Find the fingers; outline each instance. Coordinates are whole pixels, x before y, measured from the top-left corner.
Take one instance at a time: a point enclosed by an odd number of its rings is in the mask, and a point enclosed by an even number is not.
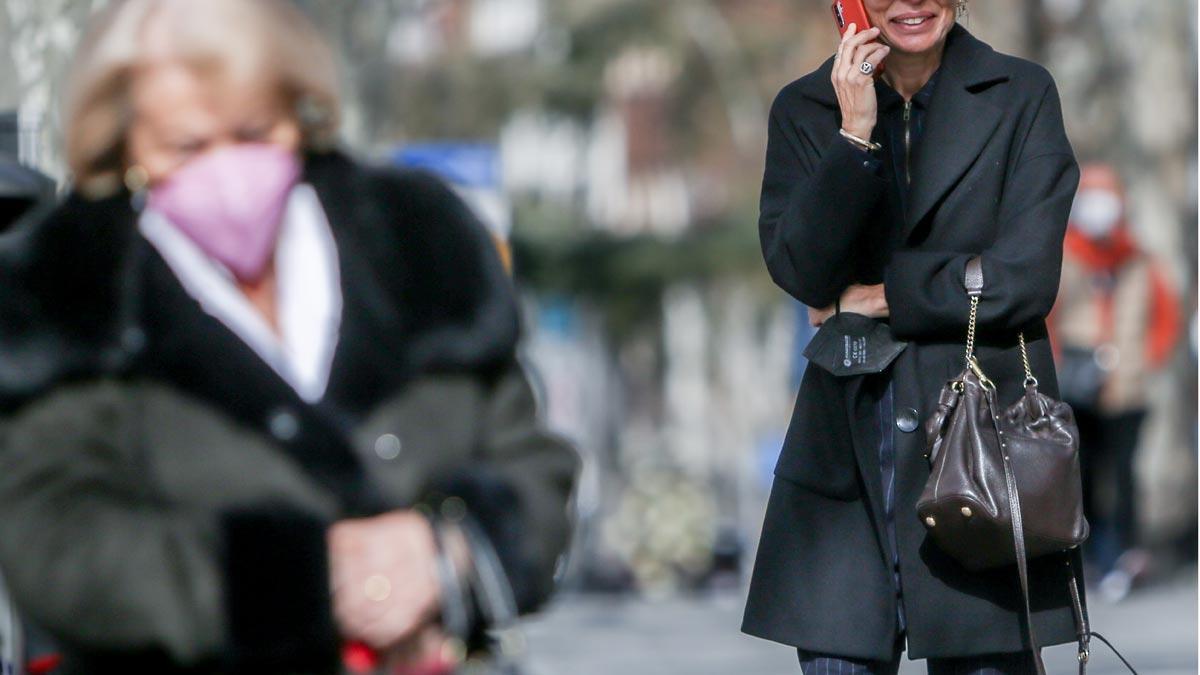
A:
[[[385,648],[408,637],[436,615],[441,590],[436,561],[437,549],[431,528],[424,517],[405,511],[354,521],[343,521],[334,525],[329,534],[331,579],[335,616],[344,636],[362,640],[375,649]]]
[[[890,47],[877,43],[872,43],[864,45],[855,53],[854,60],[858,65],[855,69],[859,74],[870,79],[872,77],[861,72],[861,65],[864,61],[871,64],[876,71],[879,66],[890,52]]]
[[[434,583],[407,575],[367,573],[335,590],[333,606],[335,619],[345,637],[361,640],[376,649],[385,649],[408,638],[436,617],[437,599]]]
[[[835,313],[835,309],[832,305],[823,309],[808,308],[810,324],[815,327],[819,327]]]
[[[873,67],[877,68],[884,59],[890,52],[890,47],[877,42],[870,42],[856,46],[852,52],[847,52],[848,58],[845,64],[845,81],[862,85],[873,80],[872,76],[862,72],[861,65],[865,62],[870,62]]]
[[[837,70],[837,66],[844,62],[844,57],[847,43],[857,32],[857,26],[851,23],[843,34],[835,54],[835,74]]]
[[[856,31],[856,26],[851,24],[839,45],[834,76],[846,82],[853,73],[857,72],[862,62],[859,53],[860,49],[879,36],[880,30],[874,27],[860,33]]]
[[[446,661],[446,643],[450,639],[440,627],[435,625],[428,625],[421,629],[409,638],[396,645],[391,651],[391,658],[388,665],[418,667],[423,666],[427,668],[431,665]],[[399,672],[409,672],[401,670]]]

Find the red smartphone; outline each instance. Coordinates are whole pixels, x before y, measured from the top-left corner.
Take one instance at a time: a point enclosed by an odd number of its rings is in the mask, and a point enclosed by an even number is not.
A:
[[[852,23],[856,25],[856,34],[872,27],[869,16],[862,0],[835,0],[831,7],[840,34],[844,35],[848,27]],[[882,62],[875,71],[875,76],[882,74],[885,66]]]
[[[850,23],[855,24],[858,34],[872,27],[868,14],[862,0],[835,0],[831,8],[840,34],[844,35]]]

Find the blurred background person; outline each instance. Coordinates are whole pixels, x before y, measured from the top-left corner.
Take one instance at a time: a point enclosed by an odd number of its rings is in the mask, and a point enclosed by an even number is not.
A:
[[[488,620],[544,603],[570,528],[567,504],[577,465],[572,449],[540,426],[531,388],[516,358],[519,323],[510,282],[484,228],[456,195],[428,174],[368,168],[334,149],[340,113],[334,56],[306,17],[284,0],[127,0],[112,3],[92,23],[74,60],[64,113],[67,155],[75,190],[13,250],[1,312],[0,349],[23,377],[4,381],[5,441],[0,463],[0,562],[20,610],[63,644],[66,672],[330,672],[379,664],[393,672],[447,672],[481,639]]]
[[[1067,233],[1059,296],[1049,322],[1055,346],[1063,397],[1074,409],[1080,429],[1086,515],[1092,528],[1085,550],[1102,594],[1109,600],[1123,599],[1136,579],[1147,571],[1148,553],[1138,549],[1138,488],[1135,459],[1149,407],[1148,392],[1151,374],[1163,367],[1172,355],[1182,329],[1180,300],[1160,262],[1140,248],[1128,222],[1125,191],[1117,170],[1109,164],[1095,163],[1084,166]]]
[[[40,203],[48,200],[54,196],[55,182],[50,178],[20,159],[20,134],[17,112],[0,112],[0,236],[12,229],[17,222],[27,215]]]
[[[53,180],[21,161],[19,120],[16,111],[0,112],[0,288],[10,288],[14,280],[7,275],[14,269],[14,261],[6,257],[3,251],[13,249],[12,242],[24,229],[24,224],[38,219],[37,206],[48,203],[54,195],[55,185]],[[19,614],[11,600],[2,575],[0,575],[0,672],[18,672],[29,653],[39,651],[36,647],[31,648]],[[7,380],[18,381],[24,377],[18,364],[0,353],[0,382]]]
[[[0,154],[0,235],[10,231],[40,203],[52,197],[54,193],[54,182],[34,169],[22,165],[13,158]]]

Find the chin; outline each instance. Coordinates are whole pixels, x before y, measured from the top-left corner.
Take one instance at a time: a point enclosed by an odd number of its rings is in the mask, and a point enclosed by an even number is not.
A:
[[[919,54],[926,53],[938,47],[942,42],[941,36],[917,39],[906,36],[901,38],[888,38],[888,42],[895,51],[903,53],[914,54]]]

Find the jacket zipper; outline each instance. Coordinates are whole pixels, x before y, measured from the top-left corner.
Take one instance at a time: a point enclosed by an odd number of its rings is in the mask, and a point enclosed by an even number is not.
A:
[[[910,165],[911,155],[911,119],[912,101],[910,100],[905,102],[903,111],[904,131],[905,159],[905,166],[906,184],[911,185],[911,169]]]

